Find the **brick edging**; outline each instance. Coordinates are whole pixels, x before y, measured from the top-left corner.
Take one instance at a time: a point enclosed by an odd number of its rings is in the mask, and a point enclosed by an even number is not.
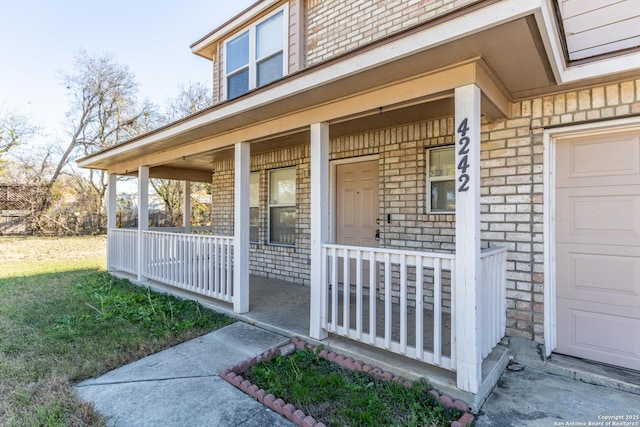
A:
[[[306,348],[315,352],[317,347],[298,338],[294,337],[285,344],[268,350],[260,355],[242,362],[231,368],[219,372],[220,377],[274,411],[301,427],[326,427],[324,423],[319,423],[312,417],[280,398],[276,398],[273,394],[267,394],[264,389],[259,389],[258,386],[243,378],[239,373],[262,361],[270,361],[276,355],[293,353],[297,349],[302,350]],[[351,358],[323,348],[318,354],[318,356],[335,363],[348,370],[366,372],[382,380],[395,382],[404,385],[409,388],[413,386],[413,382],[405,379],[392,373]],[[465,413],[457,420],[451,423],[451,427],[463,427],[472,423],[475,418],[470,412],[468,404],[461,400],[455,400],[447,394],[440,394],[437,390],[433,389],[428,392],[435,397],[443,406],[460,410]]]

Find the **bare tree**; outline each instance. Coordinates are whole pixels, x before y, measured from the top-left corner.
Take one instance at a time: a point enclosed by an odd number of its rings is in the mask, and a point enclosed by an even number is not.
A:
[[[61,75],[62,81],[68,91],[70,106],[67,116],[69,129],[69,139],[50,177],[45,184],[45,192],[40,205],[40,212],[45,211],[50,203],[52,188],[73,157],[77,155],[86,155],[118,144],[138,134],[143,130],[140,125],[152,109],[147,103],[139,104],[136,97],[138,89],[133,75],[127,66],[116,63],[111,55],[93,57],[81,50],[77,55],[73,73]],[[105,173],[90,172],[90,186],[96,194],[99,200],[103,200],[106,187]]]
[[[176,226],[180,224],[182,220],[182,211],[183,187],[181,181],[168,179],[151,179],[150,182],[153,189],[163,201],[165,211],[172,220],[172,226]]]
[[[4,154],[12,148],[18,146],[37,132],[38,128],[32,125],[28,117],[17,112],[12,112],[0,110],[0,155]]]
[[[0,109],[0,178],[6,178],[6,174],[9,172],[6,167],[7,162],[6,155],[11,150],[13,151],[27,140],[35,135],[39,130],[36,126],[32,125],[28,117],[18,112]]]
[[[165,121],[166,123],[175,121],[202,110],[212,105],[212,92],[205,84],[189,82],[179,84],[179,93],[175,98],[169,99],[165,111]]]
[[[55,167],[54,152],[54,147],[51,145],[47,146],[41,145],[30,145],[26,144],[23,146],[18,146],[13,149],[7,157],[5,170],[2,176],[5,182],[13,184],[25,184],[41,186],[47,182]]]

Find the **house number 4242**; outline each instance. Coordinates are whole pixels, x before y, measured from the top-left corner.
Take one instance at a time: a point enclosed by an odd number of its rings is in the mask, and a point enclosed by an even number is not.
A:
[[[469,185],[470,177],[467,171],[470,166],[468,160],[470,138],[466,135],[470,129],[468,126],[468,118],[464,118],[459,125],[456,132],[461,135],[458,141],[459,148],[458,152],[460,160],[457,165],[457,168],[460,173],[458,180],[459,184],[458,189],[459,192],[465,192],[469,190]]]

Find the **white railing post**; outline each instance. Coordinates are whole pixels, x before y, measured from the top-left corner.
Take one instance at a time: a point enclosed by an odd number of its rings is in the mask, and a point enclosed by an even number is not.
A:
[[[109,172],[108,176],[107,193],[108,191],[107,200],[107,271],[113,271],[113,255],[112,255],[115,242],[111,241],[116,237],[112,235],[111,230],[116,228],[117,200],[117,175]]]
[[[184,187],[183,192],[183,225],[186,234],[191,234],[191,214],[192,210],[191,199],[191,182],[186,179],[183,183]]]
[[[455,275],[456,281],[453,285],[456,319],[456,342],[451,344],[456,346],[457,385],[459,389],[477,394],[482,380],[481,363],[482,363],[478,322],[479,281],[481,277],[480,246],[480,159],[481,91],[475,84],[455,88],[455,122],[456,148],[455,163],[457,167],[456,178],[456,262]]]
[[[145,279],[144,273],[145,269],[145,253],[146,249],[144,243],[144,232],[148,230],[149,226],[148,204],[149,182],[149,166],[140,166],[138,172],[138,252],[137,250],[138,270],[137,275],[138,281],[144,281]]]
[[[505,335],[506,327],[506,247],[493,247],[482,251],[481,257],[482,269],[482,282],[480,288],[482,292],[479,318],[481,323],[482,339],[481,352],[482,358],[486,357]]]
[[[250,227],[249,223],[250,199],[249,195],[250,181],[250,144],[246,142],[235,143],[235,178],[234,223],[234,244],[233,277],[233,304],[235,313],[245,313],[249,311],[249,253]]]
[[[311,264],[310,275],[311,279],[310,300],[310,337],[319,340],[327,338],[327,332],[322,328],[325,322],[326,310],[322,303],[322,296],[326,286],[327,272],[322,270],[322,245],[328,242],[329,232],[328,222],[329,204],[329,125],[325,123],[313,123],[311,127],[310,155],[311,159],[311,204],[310,208],[311,248]],[[337,289],[337,284],[334,280],[333,287]]]

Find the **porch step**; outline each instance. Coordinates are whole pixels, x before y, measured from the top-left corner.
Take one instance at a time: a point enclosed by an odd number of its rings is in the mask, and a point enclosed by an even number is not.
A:
[[[544,353],[538,344],[530,340],[512,337],[509,342],[514,361],[524,366],[587,383],[636,394],[640,394],[640,372],[598,363],[553,353],[549,358],[543,358]]]

